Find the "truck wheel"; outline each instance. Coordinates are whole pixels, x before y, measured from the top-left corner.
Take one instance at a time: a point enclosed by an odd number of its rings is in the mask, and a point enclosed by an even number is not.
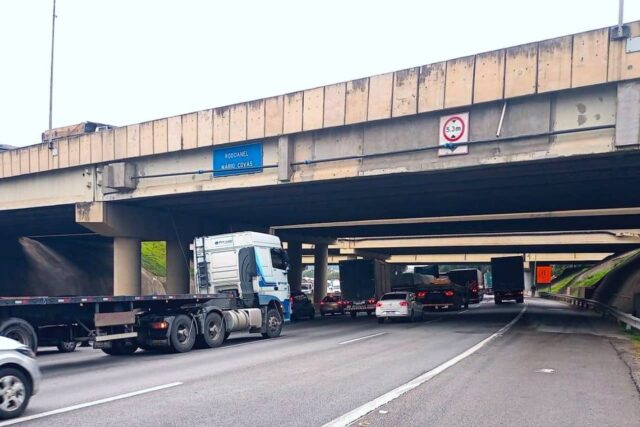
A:
[[[0,419],[7,419],[17,417],[22,414],[29,402],[32,392],[31,382],[24,373],[14,368],[2,368],[0,371]]]
[[[357,312],[353,311],[355,312],[351,312],[350,314],[352,318],[355,318],[357,316]]]
[[[279,311],[275,308],[272,307],[267,310],[266,319],[266,332],[262,333],[262,336],[266,338],[273,338],[277,337],[281,334],[282,326],[282,318]]]
[[[170,337],[169,341],[172,349],[176,352],[181,353],[187,352],[191,350],[195,344],[196,332],[191,318],[185,315],[179,315],[174,318],[172,323]]]
[[[227,334],[223,317],[218,312],[211,312],[205,317],[203,333],[201,336],[205,345],[210,348],[220,347],[228,335]]]
[[[121,356],[130,355],[134,353],[138,350],[138,345],[134,341],[130,340],[116,340],[111,343],[111,347],[107,348],[102,348],[103,352],[109,355],[116,356]]]
[[[32,351],[36,352],[38,340],[37,335],[33,327],[27,321],[17,318],[9,318],[0,324],[0,335],[1,335],[19,342],[24,345],[30,347]]]
[[[70,353],[74,351],[76,351],[75,350],[77,346],[77,342],[75,341],[59,341],[57,345],[58,351],[61,353]]]

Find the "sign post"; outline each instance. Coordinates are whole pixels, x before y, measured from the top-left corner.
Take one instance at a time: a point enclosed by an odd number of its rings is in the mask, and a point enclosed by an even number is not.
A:
[[[440,117],[439,136],[439,146],[443,147],[438,150],[438,156],[461,155],[468,154],[468,145],[463,145],[456,147],[457,144],[468,142],[469,124],[469,113],[466,112]]]

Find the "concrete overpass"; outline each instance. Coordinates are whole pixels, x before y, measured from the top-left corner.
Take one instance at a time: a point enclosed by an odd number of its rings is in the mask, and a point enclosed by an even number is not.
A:
[[[640,219],[640,194],[628,190],[640,185],[640,53],[627,48],[627,39],[611,39],[609,27],[289,94],[56,140],[52,151],[42,144],[0,153],[0,238],[11,241],[24,236],[83,235],[88,232],[114,239],[115,293],[139,293],[139,244],[141,240],[168,240],[171,254],[178,255],[193,235],[245,229],[274,230],[293,243],[294,263],[301,258],[300,242],[315,242],[319,263],[328,258],[327,243],[338,237],[429,235],[635,229]],[[442,124],[454,114],[463,123],[465,139],[443,144]],[[188,286],[188,271],[183,261],[169,261],[176,292]],[[640,36],[640,21],[628,24],[632,38]]]

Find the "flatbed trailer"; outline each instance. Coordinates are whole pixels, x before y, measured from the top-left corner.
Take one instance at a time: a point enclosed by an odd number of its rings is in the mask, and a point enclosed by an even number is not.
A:
[[[191,294],[124,296],[45,296],[0,298],[0,335],[14,339],[37,351],[38,345],[56,345],[61,352],[73,351],[78,343],[88,343],[110,355],[130,354],[139,349],[166,349],[178,352],[187,352],[195,346],[217,348],[233,332],[259,333],[270,338],[279,336],[284,322],[290,317],[289,290],[287,279],[288,259],[277,236],[251,232],[239,232],[221,235],[196,237],[193,242],[195,283]]]
[[[151,295],[135,296],[98,296],[22,297],[0,298],[0,334],[21,342],[36,351],[39,345],[56,345],[60,351],[73,351],[78,343],[86,342],[108,354],[119,355],[132,353],[140,347],[145,349],[164,348],[179,352],[189,351],[197,342],[203,346],[214,347],[221,345],[231,332],[240,331],[259,333],[266,337],[279,336],[282,325],[282,305],[275,299],[261,306],[255,294],[255,301],[237,298],[231,293],[214,294]]]

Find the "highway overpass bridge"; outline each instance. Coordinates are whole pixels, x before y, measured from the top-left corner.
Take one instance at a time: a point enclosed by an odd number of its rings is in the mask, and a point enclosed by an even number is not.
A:
[[[140,293],[140,240],[168,240],[170,292],[188,288],[188,271],[181,253],[194,235],[249,229],[275,232],[291,243],[294,264],[300,266],[303,242],[315,243],[316,262],[326,264],[329,244],[340,238],[425,236],[430,240],[441,236],[611,230],[620,233],[638,228],[640,213],[640,174],[640,53],[634,47],[640,34],[640,22],[629,23],[630,38],[617,39],[605,28],[278,96],[54,140],[53,147],[41,144],[0,153],[0,237],[9,243],[27,237],[42,243],[61,235],[74,236],[77,247],[105,240],[114,244],[102,252],[113,261],[115,293]],[[585,246],[576,241],[562,244],[561,252],[610,252],[606,245]],[[615,244],[627,238],[619,234]]]

